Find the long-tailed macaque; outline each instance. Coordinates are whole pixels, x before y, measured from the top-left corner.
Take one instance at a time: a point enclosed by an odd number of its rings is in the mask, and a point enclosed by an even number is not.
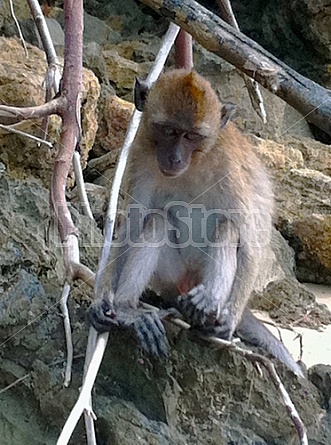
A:
[[[279,359],[296,373],[302,375],[301,371],[284,346],[245,308],[252,292],[272,226],[273,192],[267,173],[254,153],[249,142],[229,119],[228,108],[221,105],[209,82],[193,71],[175,70],[164,73],[150,90],[145,101],[143,95],[138,95],[138,106],[143,109],[142,121],[133,144],[128,168],[127,215],[111,257],[110,286],[90,308],[89,319],[98,332],[109,330],[114,325],[124,325],[133,328],[143,348],[154,355],[167,355],[167,340],[163,324],[155,311],[149,312],[139,307],[139,300],[144,290],[149,287],[163,298],[176,298],[176,307],[191,326],[228,340],[235,334],[245,341],[261,347]]]

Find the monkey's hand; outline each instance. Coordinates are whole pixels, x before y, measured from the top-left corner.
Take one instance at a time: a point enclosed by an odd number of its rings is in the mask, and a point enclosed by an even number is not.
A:
[[[106,331],[110,331],[113,327],[120,327],[130,329],[134,334],[141,346],[147,353],[157,357],[166,357],[168,353],[168,343],[166,333],[163,324],[158,315],[157,311],[148,312],[142,309],[125,306],[114,309],[113,305],[106,300],[102,299],[95,302],[90,306],[88,313],[89,321],[96,330],[101,333]]]
[[[235,318],[231,316],[229,309],[225,308],[220,312],[219,303],[206,289],[204,285],[200,284],[192,289],[187,295],[183,295],[178,298],[178,309],[185,319],[191,324],[192,328],[196,328],[204,331],[205,333],[219,337],[225,340],[231,340],[236,327]]]

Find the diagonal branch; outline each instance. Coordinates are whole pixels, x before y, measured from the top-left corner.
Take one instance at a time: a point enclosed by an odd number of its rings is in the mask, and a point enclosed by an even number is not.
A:
[[[39,106],[27,107],[19,107],[3,105],[0,105],[0,120],[1,124],[7,125],[11,125],[25,120],[37,119],[38,118],[43,118],[52,114],[60,114],[60,110],[64,108],[64,102],[63,98],[59,97]]]
[[[252,40],[230,26],[217,16],[193,0],[182,0],[178,2],[174,0],[141,0],[141,2],[152,8],[164,17],[176,23],[193,36],[195,40],[208,50],[218,55],[258,82],[263,86],[287,102],[305,116],[309,122],[313,123],[321,129],[331,135],[331,91],[301,75],[271,54]]]

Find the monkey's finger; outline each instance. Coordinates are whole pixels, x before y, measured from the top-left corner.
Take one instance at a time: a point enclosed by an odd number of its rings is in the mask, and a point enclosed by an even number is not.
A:
[[[178,300],[178,309],[188,323],[193,327],[199,327],[203,326],[206,322],[207,317],[204,311],[198,309],[188,296],[181,296]]]
[[[109,303],[102,300],[103,301],[98,301],[93,303],[88,310],[87,314],[90,324],[100,333],[108,331],[113,327],[118,325],[118,321],[116,320],[116,316],[114,312],[113,312]]]

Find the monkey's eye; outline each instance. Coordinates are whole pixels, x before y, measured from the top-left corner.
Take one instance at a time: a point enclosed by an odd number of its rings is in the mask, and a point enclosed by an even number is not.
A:
[[[170,136],[176,136],[178,132],[173,128],[169,127],[164,127],[164,131],[163,129],[165,135]]]
[[[184,134],[184,138],[190,141],[198,142],[204,138],[205,137],[200,134],[196,133],[189,132],[191,133],[186,133]]]

